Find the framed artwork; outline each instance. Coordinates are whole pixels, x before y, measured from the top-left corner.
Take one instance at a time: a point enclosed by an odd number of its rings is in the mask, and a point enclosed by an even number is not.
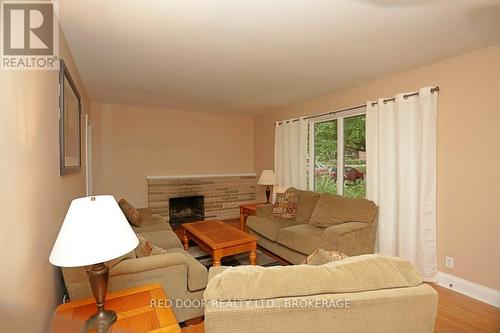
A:
[[[78,172],[81,168],[81,99],[76,86],[63,60],[60,60],[60,64],[59,87],[60,91],[59,98],[59,106],[60,112],[59,116],[60,152],[60,175],[63,175],[74,172]]]

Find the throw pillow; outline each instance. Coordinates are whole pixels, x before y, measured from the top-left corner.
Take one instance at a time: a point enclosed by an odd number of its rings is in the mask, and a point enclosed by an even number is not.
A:
[[[164,249],[156,246],[153,246],[153,248],[150,254],[151,255],[160,255],[165,254],[168,252]]]
[[[122,198],[118,203],[125,216],[129,222],[131,224],[139,228],[142,224],[142,220],[143,220],[138,210],[129,203],[129,202]]]
[[[342,260],[348,257],[343,253],[338,251],[327,251],[323,249],[317,249],[306,258],[301,264],[316,265],[321,265],[334,261]]]
[[[272,212],[271,217],[277,217],[286,219],[290,219],[294,220],[296,216],[298,198],[295,192],[288,193],[277,193],[275,203]]]
[[[142,236],[138,234],[136,234],[139,240],[139,244],[137,248],[135,249],[135,253],[137,258],[149,256],[151,253],[153,249],[153,245],[146,239]]]

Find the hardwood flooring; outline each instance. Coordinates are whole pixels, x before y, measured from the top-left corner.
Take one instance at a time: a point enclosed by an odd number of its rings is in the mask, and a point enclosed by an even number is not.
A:
[[[429,284],[439,292],[439,300],[438,313],[434,333],[500,333],[500,309],[485,303],[479,301],[459,293],[434,284]]]

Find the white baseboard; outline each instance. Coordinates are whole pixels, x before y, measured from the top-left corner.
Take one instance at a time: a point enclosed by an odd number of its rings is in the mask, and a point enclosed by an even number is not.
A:
[[[443,287],[463,294],[478,300],[500,308],[500,291],[454,276],[443,272],[438,272],[438,284]]]

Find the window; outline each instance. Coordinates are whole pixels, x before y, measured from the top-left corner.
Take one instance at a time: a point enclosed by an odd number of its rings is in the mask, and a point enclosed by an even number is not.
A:
[[[364,198],[366,191],[365,177],[366,173],[365,117],[365,110],[356,112],[345,113],[341,116],[322,118],[310,122],[309,129],[309,153],[310,161],[314,161],[314,165],[310,162],[309,169],[309,189],[319,192],[334,193],[355,198]]]

